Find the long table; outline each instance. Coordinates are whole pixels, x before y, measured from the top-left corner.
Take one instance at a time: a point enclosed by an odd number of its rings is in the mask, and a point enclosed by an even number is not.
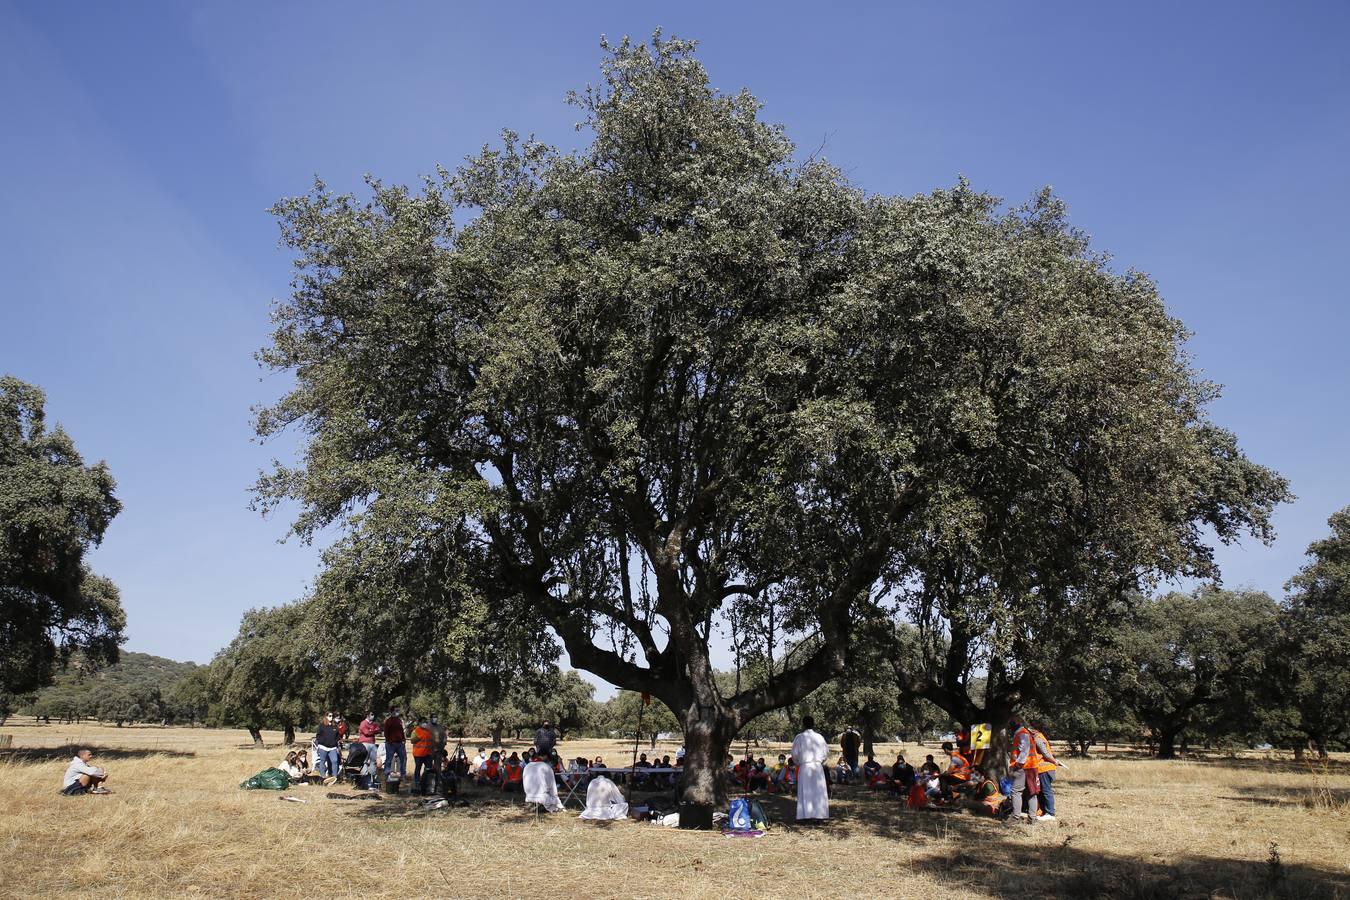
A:
[[[561,800],[564,805],[576,798],[576,794],[589,780],[591,776],[599,774],[605,775],[614,774],[635,777],[639,774],[681,774],[684,767],[630,767],[592,767],[582,771],[564,771],[555,773],[559,786],[565,793]]]

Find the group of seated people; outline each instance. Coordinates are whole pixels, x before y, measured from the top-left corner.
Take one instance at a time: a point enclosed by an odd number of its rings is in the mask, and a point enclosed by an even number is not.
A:
[[[310,783],[322,780],[322,776],[314,772],[310,764],[308,754],[303,750],[289,750],[284,760],[276,766],[288,775],[292,783]]]
[[[749,793],[764,791],[770,793],[791,792],[798,781],[799,767],[788,754],[779,754],[776,763],[769,764],[763,756],[756,758],[748,752],[745,757],[738,761],[728,754],[726,767],[731,785],[736,789]]]

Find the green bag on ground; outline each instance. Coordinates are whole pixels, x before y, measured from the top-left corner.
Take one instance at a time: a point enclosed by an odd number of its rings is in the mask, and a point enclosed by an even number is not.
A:
[[[270,767],[253,776],[240,784],[241,789],[253,789],[286,790],[290,785],[290,779],[284,771],[274,767]]]

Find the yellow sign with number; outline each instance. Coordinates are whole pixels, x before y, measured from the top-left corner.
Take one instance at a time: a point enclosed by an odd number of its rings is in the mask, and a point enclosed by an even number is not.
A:
[[[991,736],[991,727],[987,724],[979,724],[972,727],[971,740],[971,748],[980,750],[989,748]]]

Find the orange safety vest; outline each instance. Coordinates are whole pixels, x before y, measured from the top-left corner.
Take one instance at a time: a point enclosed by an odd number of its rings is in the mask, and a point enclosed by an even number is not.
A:
[[[432,756],[434,751],[432,738],[429,730],[419,726],[414,728],[412,741],[413,745],[413,756],[416,758],[423,758]]]
[[[1022,769],[1040,771],[1041,759],[1036,749],[1035,742],[1035,734],[1025,725],[1017,730],[1013,737],[1013,750],[1010,756],[1010,768],[1018,768],[1015,762],[1017,743],[1021,735],[1026,734],[1028,738],[1028,755],[1026,761],[1021,767]]]
[[[1040,773],[1057,770],[1057,765],[1036,753],[1037,762],[1036,771]],[[1035,749],[1035,742],[1038,737],[1044,742],[1048,750],[1051,749],[1049,740],[1040,731],[1032,730],[1031,732],[1032,748],[1034,753]]]
[[[489,760],[485,766],[485,774],[487,778],[494,779],[498,776],[500,765],[499,761]]]
[[[522,768],[519,764],[515,764],[508,762],[506,765],[506,781],[509,783],[520,781],[522,777]]]
[[[950,761],[950,765],[947,773],[949,777],[963,781],[968,780],[971,773],[971,767],[969,761],[964,758],[959,752],[951,753]]]

